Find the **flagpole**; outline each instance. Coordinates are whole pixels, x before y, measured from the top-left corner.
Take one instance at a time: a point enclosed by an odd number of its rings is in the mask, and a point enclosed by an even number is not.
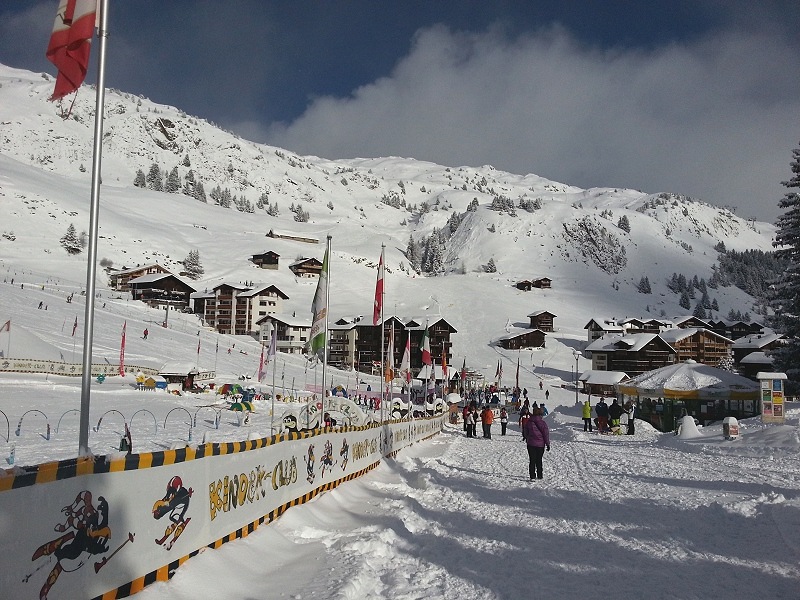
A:
[[[322,376],[322,396],[323,412],[325,408],[325,397],[326,375],[328,355],[329,338],[328,325],[328,321],[330,290],[330,265],[331,257],[330,252],[332,236],[328,233],[326,240],[326,254],[328,258],[328,263],[327,267],[328,271],[326,275],[327,279],[325,293],[325,309],[324,332],[323,357]]]
[[[105,85],[105,74],[108,13],[108,0],[99,0],[99,27],[97,33],[99,43],[98,62],[98,77],[96,87],[96,99],[91,191],[90,219],[88,241],[85,317],[81,388],[81,404],[79,428],[79,456],[88,456],[90,453],[88,441],[92,351],[95,300],[97,247],[98,233],[99,196],[100,188]]]
[[[384,319],[385,278],[381,281],[380,314],[381,342],[381,366],[382,376],[380,401],[380,415],[382,424],[384,420],[385,396],[384,392],[386,376],[385,375],[385,364],[384,338],[385,334]],[[383,265],[385,244],[381,245],[381,254],[378,277],[381,278],[381,269]]]

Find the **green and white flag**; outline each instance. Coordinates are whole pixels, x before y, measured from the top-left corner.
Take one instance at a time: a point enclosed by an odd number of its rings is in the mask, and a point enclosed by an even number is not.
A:
[[[312,305],[312,325],[310,333],[311,354],[319,357],[320,360],[324,360],[324,353],[326,342],[327,301],[328,281],[328,264],[329,258],[328,249],[326,249],[316,291]]]

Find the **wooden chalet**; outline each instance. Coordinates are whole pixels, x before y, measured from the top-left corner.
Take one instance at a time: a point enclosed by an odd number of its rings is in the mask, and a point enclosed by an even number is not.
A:
[[[629,378],[625,372],[611,371],[602,371],[590,369],[580,374],[579,381],[582,386],[582,392],[590,395],[605,396],[612,396],[616,395],[616,385]]]
[[[545,332],[539,329],[528,329],[519,329],[508,334],[498,339],[496,343],[505,349],[514,350],[525,348],[541,348],[545,347],[545,342],[546,336]]]
[[[623,334],[623,328],[613,319],[592,318],[583,328],[588,330],[588,342],[590,343],[608,334]]]
[[[533,279],[532,281],[532,285],[534,288],[545,289],[550,289],[552,281],[549,277],[542,277],[541,278]]]
[[[657,334],[629,334],[627,335],[607,335],[589,344],[584,351],[584,355],[591,355],[592,370],[621,371],[633,376],[675,363],[676,352],[670,345]]]
[[[516,287],[520,290],[525,291],[531,291],[533,285],[532,281],[528,280],[523,280],[516,283]]]
[[[768,353],[768,351],[776,349],[786,343],[784,336],[772,332],[741,337],[733,342],[732,347],[733,358],[736,365],[741,364],[742,360],[750,354],[756,352]]]
[[[746,336],[759,335],[765,332],[762,324],[753,321],[749,323],[741,320],[736,320],[720,319],[709,323],[712,330],[733,340],[737,340]]]
[[[547,310],[538,310],[527,315],[530,320],[530,328],[539,329],[544,332],[550,332],[554,331],[554,318],[557,316]]]
[[[671,320],[676,327],[681,328],[695,328],[712,329],[710,322],[692,315],[684,316],[675,317]]]
[[[390,333],[393,329],[394,341],[393,366],[399,368],[407,337],[410,334],[410,360],[412,371],[418,372],[422,365],[420,345],[425,327],[426,319],[393,316],[385,317],[383,323],[375,326],[371,320],[358,317],[341,318],[329,324],[329,364],[344,368],[353,368],[358,371],[370,373],[376,368],[381,370],[381,327],[383,327],[383,336],[384,344],[388,344]],[[442,317],[435,317],[431,320],[427,320],[430,350],[434,363],[440,363],[444,352],[447,363],[451,366],[451,335],[457,331]]]
[[[659,336],[672,346],[676,352],[676,362],[683,362],[690,359],[696,362],[716,367],[725,359],[730,356],[733,341],[708,329],[686,328],[676,328],[659,333]]]
[[[151,265],[139,266],[134,268],[124,269],[109,273],[109,286],[114,289],[121,292],[130,292],[129,281],[146,275],[155,274],[169,274],[170,271],[158,264],[149,264]]]
[[[319,277],[322,269],[322,263],[317,259],[312,257],[310,258],[302,258],[289,265],[289,269],[298,277],[303,277],[308,278]]]
[[[268,251],[264,253],[252,255],[250,261],[257,266],[263,269],[268,269],[277,270],[279,267],[279,261],[280,255],[273,251]]]
[[[523,291],[530,291],[534,288],[543,289],[550,289],[552,281],[550,278],[546,277],[539,278],[530,280],[523,280],[517,283],[516,286],[519,289]]]
[[[129,287],[133,300],[139,300],[154,308],[160,308],[171,307],[177,310],[182,310],[189,307],[191,295],[197,290],[180,278],[169,273],[154,273],[131,279],[126,283]]]

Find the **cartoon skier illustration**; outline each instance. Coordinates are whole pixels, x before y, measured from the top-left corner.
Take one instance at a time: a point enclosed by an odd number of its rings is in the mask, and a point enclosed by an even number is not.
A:
[[[315,478],[314,468],[315,464],[314,449],[314,445],[310,443],[308,450],[306,459],[307,471],[307,481],[312,484]]]
[[[73,503],[62,508],[65,517],[64,521],[55,525],[54,530],[62,535],[42,545],[34,551],[31,561],[35,561],[43,557],[55,557],[56,561],[40,591],[40,600],[46,599],[51,588],[55,584],[62,572],[72,572],[82,567],[90,556],[108,552],[108,543],[111,537],[111,530],[108,524],[108,504],[104,497],[98,497],[96,507],[93,503],[92,493],[86,489],[77,494]],[[23,579],[26,583],[33,574],[50,563],[44,563]],[[95,571],[99,570],[98,564],[102,567],[108,559],[96,563]]]
[[[342,460],[341,467],[343,471],[345,470],[349,459],[349,446],[346,439],[343,439],[342,446],[339,453]]]
[[[193,492],[193,488],[185,488],[181,478],[176,475],[170,479],[167,485],[166,492],[163,498],[155,502],[152,511],[155,519],[159,519],[168,514],[170,523],[166,529],[162,538],[154,540],[156,544],[165,546],[169,552],[192,518],[185,518]],[[173,538],[167,542],[171,534]]]
[[[330,467],[331,471],[336,462],[333,459],[333,449],[332,444],[330,440],[325,442],[324,451],[321,457],[320,461],[322,465],[322,476],[324,477],[326,468]]]

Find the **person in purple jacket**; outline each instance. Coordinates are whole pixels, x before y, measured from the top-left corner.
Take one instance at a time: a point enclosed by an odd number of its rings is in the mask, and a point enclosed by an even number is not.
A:
[[[549,429],[547,424],[542,417],[543,411],[538,407],[533,409],[533,416],[525,422],[525,437],[529,458],[529,475],[531,480],[543,478],[543,455],[545,450],[550,451],[549,434]]]

